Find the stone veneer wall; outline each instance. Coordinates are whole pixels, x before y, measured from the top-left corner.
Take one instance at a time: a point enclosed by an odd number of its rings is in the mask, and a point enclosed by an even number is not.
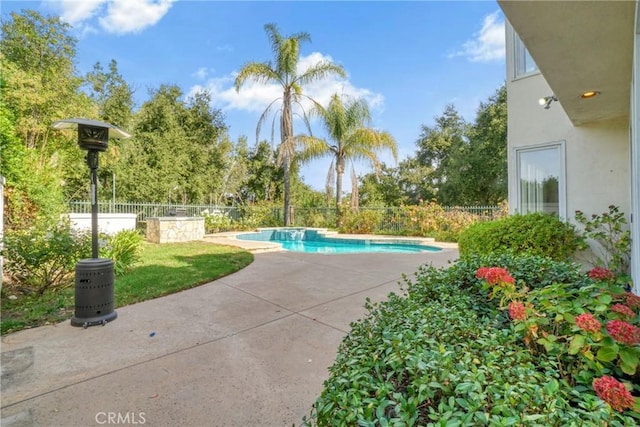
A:
[[[152,217],[147,219],[147,223],[146,236],[147,240],[153,243],[172,243],[199,240],[203,239],[205,232],[204,218],[192,217]]]

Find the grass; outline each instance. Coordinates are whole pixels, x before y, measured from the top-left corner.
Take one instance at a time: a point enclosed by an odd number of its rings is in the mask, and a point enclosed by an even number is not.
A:
[[[200,285],[230,274],[243,268],[253,261],[253,254],[240,249],[203,242],[191,242],[174,244],[155,244],[145,243],[141,261],[128,273],[115,279],[115,290],[116,308],[174,293]],[[55,323],[71,318],[74,312],[74,285],[71,281],[67,287],[55,289],[45,292],[42,296],[17,294],[4,286],[2,290],[0,331],[2,335],[23,329]],[[9,299],[9,295],[16,295],[18,299]]]

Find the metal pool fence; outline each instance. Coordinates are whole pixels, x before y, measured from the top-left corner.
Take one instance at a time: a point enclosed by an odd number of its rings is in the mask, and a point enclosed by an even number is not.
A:
[[[240,206],[192,205],[165,203],[144,203],[98,202],[99,213],[133,213],[137,215],[137,224],[139,228],[145,228],[147,217],[170,216],[178,215],[191,217],[208,215],[227,219],[230,223],[237,222],[251,224],[258,218],[268,220],[263,225],[281,225],[283,208],[268,208],[257,206]],[[336,222],[336,212],[334,207],[318,208],[310,208],[292,207],[291,217],[293,226],[304,227],[334,227]],[[360,212],[373,211],[379,219],[378,231],[386,233],[400,233],[410,219],[408,209],[400,207],[359,207]],[[495,219],[503,215],[503,208],[499,206],[448,206],[442,208],[447,212],[457,211],[472,214],[479,220],[490,220]],[[69,206],[69,213],[91,213],[91,203],[87,201],[70,201]]]

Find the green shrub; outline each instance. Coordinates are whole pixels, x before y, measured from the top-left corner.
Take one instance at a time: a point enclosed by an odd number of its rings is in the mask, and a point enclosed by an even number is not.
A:
[[[557,283],[564,284],[573,287],[579,287],[587,285],[591,281],[582,273],[580,264],[563,261],[557,261],[547,257],[528,254],[518,255],[511,253],[492,253],[487,255],[471,254],[460,258],[450,269],[460,279],[462,286],[477,286],[476,272],[482,266],[497,266],[507,269],[519,283],[524,283],[530,288],[539,288]]]
[[[618,274],[628,274],[630,261],[631,249],[631,233],[627,225],[624,213],[620,212],[618,207],[614,205],[609,205],[609,211],[602,214],[592,214],[590,220],[580,211],[576,211],[575,216],[576,220],[583,226],[583,233],[586,238],[593,239],[600,247],[600,255],[594,265],[602,265]]]
[[[260,227],[274,227],[281,226],[283,221],[279,214],[281,210],[271,203],[255,203],[257,204],[244,206],[240,208],[241,212],[241,219],[238,224],[236,229],[241,230],[254,229]]]
[[[460,254],[464,256],[472,253],[483,254],[513,252],[518,254],[525,253],[549,257],[558,260],[562,260],[570,258],[580,246],[582,240],[572,225],[563,221],[552,215],[541,213],[532,213],[524,215],[515,215],[499,220],[474,224],[461,233],[458,241]]]
[[[229,216],[221,213],[216,213],[212,214],[204,215],[205,221],[205,232],[209,234],[210,233],[216,233],[234,230],[234,223]]]
[[[86,233],[75,233],[71,231],[68,223],[47,227],[43,225],[26,230],[13,230],[5,232],[3,254],[5,258],[4,269],[12,285],[17,287],[25,293],[36,293],[40,295],[50,288],[64,286],[72,283],[71,279],[76,263],[81,259],[90,255],[90,236]]]
[[[342,215],[339,231],[343,233],[366,234],[370,234],[376,232],[378,226],[382,220],[382,212],[375,210],[365,210],[357,211],[344,209],[346,210]]]
[[[114,262],[114,271],[117,277],[129,271],[137,263],[141,260],[141,253],[143,249],[143,237],[137,230],[123,230],[111,235],[105,236],[105,245],[100,248],[100,257],[112,259]]]
[[[459,286],[466,273],[464,269],[439,269],[422,267],[413,282],[407,281],[406,294],[402,296],[391,294],[386,302],[366,305],[370,313],[363,319],[352,324],[351,332],[343,340],[323,390],[314,405],[309,418],[302,420],[308,425],[350,425],[368,426],[403,425],[407,426],[502,425],[553,426],[605,425],[634,426],[637,421],[631,415],[614,411],[585,387],[574,387],[566,378],[555,357],[546,353],[534,354],[514,339],[514,327],[478,287]]]

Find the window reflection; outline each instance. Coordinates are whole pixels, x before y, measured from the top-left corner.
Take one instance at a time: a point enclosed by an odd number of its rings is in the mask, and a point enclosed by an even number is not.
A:
[[[560,209],[559,203],[561,168],[559,147],[553,147],[544,149],[526,150],[518,151],[519,191],[520,189],[519,208],[520,213],[543,212],[559,215]]]

